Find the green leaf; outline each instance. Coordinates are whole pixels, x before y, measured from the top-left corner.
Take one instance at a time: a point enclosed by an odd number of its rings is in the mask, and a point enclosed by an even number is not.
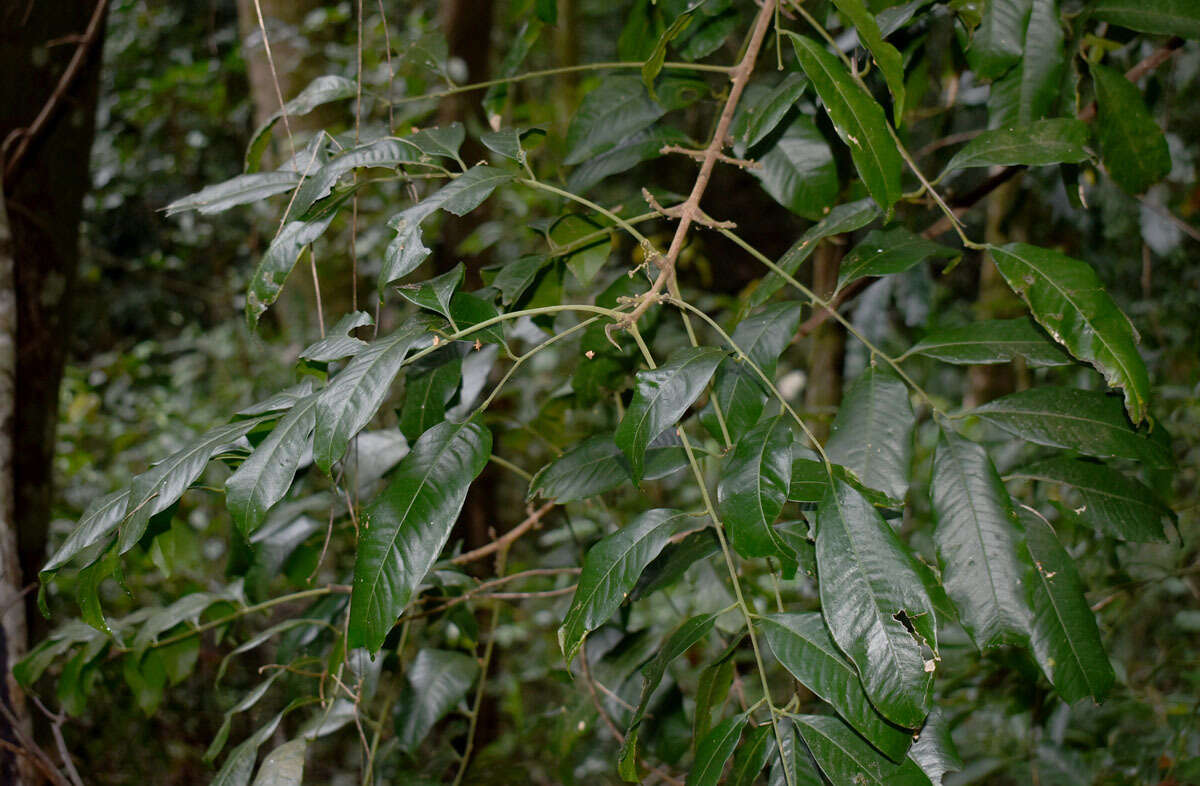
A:
[[[936,524],[934,538],[943,572],[942,583],[957,607],[962,625],[979,649],[1025,642],[1029,611],[1022,584],[1027,565],[1021,563],[1021,533],[1012,501],[984,447],[944,430],[937,443],[934,459],[931,493]]]
[[[173,201],[163,209],[167,217],[189,210],[195,210],[204,215],[214,214],[235,206],[255,202],[292,189],[300,182],[300,174],[289,171],[274,171],[265,173],[243,174],[221,183],[206,187],[200,191]]]
[[[719,712],[726,699],[731,688],[735,672],[733,660],[729,657],[722,657],[703,669],[698,678],[695,700],[696,706],[693,727],[693,740],[697,742],[707,736],[711,726],[711,721],[714,710]],[[726,654],[732,654],[731,650]]]
[[[764,190],[781,205],[800,216],[816,220],[831,208],[837,197],[839,186],[836,167],[829,145],[812,120],[804,114],[796,113],[782,133],[771,137],[772,145],[756,156],[759,166],[749,171],[760,181]]]
[[[854,231],[867,225],[879,215],[879,207],[869,198],[836,206],[819,222],[808,230],[778,261],[777,266],[793,277],[801,265],[824,238]],[[750,296],[750,306],[757,306],[767,301],[787,281],[772,270],[759,284]]]
[[[450,360],[417,375],[410,375],[406,381],[404,402],[400,411],[400,430],[410,442],[417,440],[424,432],[445,419],[446,405],[457,390],[461,380],[462,357],[454,356]]]
[[[603,538],[588,551],[570,607],[558,632],[560,647],[569,665],[587,634],[607,621],[632,590],[643,570],[662,550],[673,534],[693,520],[688,514],[669,509],[654,509],[643,513],[616,532]]]
[[[1019,62],[1024,53],[1025,36],[1033,0],[989,0],[978,28],[973,36],[968,54],[975,72],[982,80],[993,80],[1002,76]]]
[[[983,320],[958,328],[946,328],[933,331],[911,348],[906,354],[921,354],[947,363],[969,365],[1004,363],[1021,356],[1032,366],[1058,366],[1072,364],[1072,360],[1059,346],[1053,343],[1026,317],[1011,319]]]
[[[644,474],[646,449],[651,441],[676,422],[702,393],[717,366],[726,355],[720,350],[709,347],[684,348],[672,354],[665,364],[656,369],[638,372],[634,396],[614,435],[614,441],[629,460],[632,478],[636,484],[640,484]]]
[[[417,148],[424,156],[456,159],[460,148],[465,139],[465,129],[461,122],[453,122],[445,126],[437,126],[421,130],[407,137],[407,141]]]
[[[867,743],[840,720],[826,716],[804,715],[793,717],[795,724],[818,767],[830,782],[836,784],[874,784],[892,786],[928,786],[929,780],[915,763],[908,759],[898,766],[892,763],[871,748]]]
[[[245,311],[248,324],[253,329],[262,313],[274,302],[304,249],[321,236],[333,220],[333,212],[325,216],[309,221],[289,221],[276,235],[253,274],[247,290]]]
[[[726,782],[730,786],[751,786],[777,748],[772,725],[765,724],[753,728],[747,733],[745,742],[737,748],[730,774]]]
[[[555,222],[548,233],[548,237],[552,244],[552,251],[565,247],[570,247],[587,237],[594,236],[594,240],[574,250],[564,257],[567,267],[579,282],[586,286],[591,282],[603,267],[612,251],[613,241],[611,234],[599,232],[603,229],[599,224],[584,216],[577,214],[566,214]]]
[[[281,669],[271,672],[267,678],[261,681],[248,691],[231,707],[225,712],[223,721],[217,732],[203,756],[204,761],[210,763],[219,755],[228,739],[234,716],[250,709],[261,700],[284,671]]]
[[[530,482],[527,499],[531,499],[536,495],[562,504],[606,492],[628,481],[628,475],[620,460],[622,454],[609,435],[595,435],[584,440],[568,451],[539,470]]]
[[[687,786],[716,786],[724,770],[726,762],[731,758],[749,716],[748,711],[725,720],[718,724],[702,739],[697,744],[695,760],[686,780]]]
[[[249,783],[257,756],[258,749],[272,736],[286,713],[286,709],[274,717],[231,751],[225,762],[211,782],[209,786],[245,786]]]
[[[456,291],[461,284],[465,274],[465,265],[460,262],[449,271],[429,280],[414,284],[399,286],[398,290],[402,296],[419,307],[431,310],[449,319],[451,314],[450,303]]]
[[[1146,33],[1178,36],[1191,39],[1200,39],[1200,8],[1191,0],[1096,0],[1089,9],[1090,14],[1098,19],[1130,29]]]
[[[841,289],[846,283],[867,276],[881,276],[904,272],[931,257],[950,258],[958,255],[957,251],[928,240],[901,227],[897,227],[890,230],[873,230],[842,259],[837,287]]]
[[[1149,391],[1149,377],[1136,347],[1137,334],[1128,319],[1105,290],[1092,268],[1085,263],[1055,251],[1021,243],[1013,243],[1002,247],[989,246],[995,264],[1011,288],[1029,305],[1034,317],[1043,328],[1077,358],[1090,363],[1102,373],[1110,386],[1123,389],[1127,409],[1133,421],[1138,424],[1145,418]]]
[[[331,382],[321,393],[317,405],[313,451],[315,464],[326,472],[343,456],[350,441],[374,416],[382,404],[409,351],[419,342],[424,343],[426,325],[419,320],[410,320],[396,332],[372,342],[356,356]]]
[[[1167,142],[1162,130],[1154,120],[1147,109],[1139,89],[1116,70],[1099,64],[1090,64],[1098,109],[1096,128],[1102,160],[1108,172],[1120,187],[1131,193],[1140,194],[1171,173],[1172,163]]]
[[[356,355],[360,351],[367,346],[367,342],[350,335],[351,331],[357,328],[374,325],[374,320],[366,311],[356,311],[342,317],[333,328],[328,331],[326,338],[314,343],[300,353],[300,358],[314,362],[329,362]]]
[[[872,54],[884,78],[893,97],[893,116],[897,127],[901,125],[906,94],[903,62],[900,52],[893,46],[885,41],[875,17],[866,7],[861,0],[834,0],[834,4],[845,18],[856,28],[860,41]]]
[[[579,164],[611,149],[630,136],[648,127],[667,111],[650,97],[640,79],[630,76],[615,76],[604,79],[597,88],[586,95],[571,121],[567,136],[567,154],[562,163],[569,165]]]
[[[651,697],[660,684],[669,664],[684,654],[693,646],[708,636],[713,627],[717,614],[706,614],[691,617],[679,625],[666,640],[653,658],[641,668],[642,688],[638,704],[627,727],[626,738],[618,757],[625,771],[635,771],[640,730]]]
[[[262,525],[270,508],[285,496],[290,486],[312,436],[321,393],[311,394],[293,407],[254,451],[228,479],[225,485],[227,507],[235,524],[244,536],[249,536]]]
[[[363,647],[375,653],[442,550],[464,502],[469,485],[486,464],[491,451],[492,433],[472,420],[461,424],[444,422],[425,432],[397,467],[387,488],[371,503],[366,512],[367,528],[358,545],[351,602],[347,647]]]
[[[523,63],[542,32],[544,23],[553,25],[555,20],[546,18],[542,11],[547,8],[552,11],[555,19],[557,15],[557,0],[537,0],[538,19],[525,21],[519,31],[510,40],[510,46],[497,71],[497,76],[505,79],[517,75]],[[495,129],[499,126],[510,94],[511,82],[501,81],[489,87],[482,101],[482,106],[489,125]],[[491,146],[481,138],[485,145]]]
[[[935,786],[942,786],[943,776],[946,772],[963,770],[963,764],[951,735],[951,728],[941,707],[934,707],[919,734],[909,751],[909,756],[921,769]]]
[[[1172,466],[1171,456],[1162,445],[1138,433],[1131,428],[1118,399],[1098,392],[1064,388],[1047,388],[1029,390],[1002,397],[975,409],[972,413],[1013,435],[1038,444],[1070,450],[1101,458],[1126,458],[1156,467]]]
[[[1105,697],[1115,681],[1115,676],[1102,642],[1095,619],[1084,594],[1085,588],[1070,557],[1060,544],[1052,528],[1039,516],[1027,512],[1023,517],[1032,567],[1029,572],[1030,598],[1034,613],[1030,630],[1031,645],[1037,661],[1059,694],[1070,704],[1088,695],[1099,701]]]
[[[473,167],[457,177],[449,184],[436,193],[437,203],[440,208],[457,216],[462,216],[476,208],[491,195],[496,188],[512,180],[514,175],[500,168],[481,164]]]
[[[520,299],[524,292],[532,286],[543,268],[550,263],[550,257],[543,255],[526,255],[506,264],[491,281],[491,286],[501,291],[501,302],[507,306]]]
[[[740,439],[722,468],[718,491],[718,510],[735,550],[745,558],[787,555],[789,551],[772,530],[787,500],[791,475],[791,446],[794,438],[791,429],[780,415],[761,422]]]
[[[738,8],[728,7],[714,15],[708,15],[698,23],[683,45],[675,47],[682,60],[694,61],[704,58],[716,51],[739,26],[742,18]]]
[[[775,129],[799,99],[807,86],[808,81],[802,73],[791,72],[771,90],[763,94],[759,100],[739,106],[739,110],[747,118],[740,124],[736,118],[734,126],[742,132],[736,138],[748,149],[754,147]]]
[[[404,139],[385,138],[350,148],[332,159],[308,175],[298,190],[289,209],[290,215],[301,216],[318,201],[328,196],[339,179],[347,173],[360,168],[383,168],[394,169],[401,164],[417,160],[419,155],[415,145]]]
[[[286,103],[281,111],[274,113],[257,128],[253,134],[245,155],[245,170],[249,173],[256,172],[260,166],[262,155],[270,140],[272,127],[285,113],[289,118],[305,115],[319,106],[336,101],[352,98],[357,95],[357,86],[355,81],[339,76],[328,75],[318,77],[308,84],[297,96]]]
[[[643,65],[641,71],[642,81],[652,98],[654,95],[654,82],[661,71],[666,57],[667,46],[685,30],[690,25],[694,11],[689,10],[678,15],[667,29],[661,35]]]
[[[854,80],[839,59],[825,50],[822,45],[808,38],[789,33],[799,62],[813,84],[839,136],[850,149],[852,159],[868,192],[882,208],[890,213],[892,207],[902,194],[901,182],[902,160],[889,131],[883,111],[866,90]]]
[[[690,534],[677,543],[669,544],[663,551],[643,572],[630,595],[630,601],[635,602],[675,583],[696,563],[714,555],[720,551],[719,541],[713,528],[706,528]]]
[[[1086,124],[1074,118],[1056,118],[1035,121],[1028,126],[987,130],[975,137],[954,155],[946,166],[945,172],[972,167],[1024,165],[1031,166],[1042,166],[1059,163],[1078,163],[1087,160],[1089,155],[1086,149],[1089,134]]]
[[[125,515],[130,495],[129,488],[113,492],[92,502],[85,510],[74,529],[40,570],[39,577],[43,584],[51,580],[56,572],[75,558],[98,544],[105,542],[117,529]]]
[[[846,467],[865,485],[882,491],[895,500],[903,500],[908,488],[908,479],[912,453],[912,431],[915,420],[906,385],[890,367],[870,368],[857,378],[845,394],[832,426],[830,437],[825,447],[830,460]]]
[[[1081,498],[1082,504],[1073,510],[1081,519],[1101,531],[1124,540],[1137,541],[1165,541],[1163,519],[1175,516],[1148,487],[1105,464],[1059,457],[1038,462],[1010,473],[1006,479],[1025,479],[1053,483],[1070,488]]]
[[[884,720],[871,704],[853,664],[846,660],[831,637],[820,613],[773,613],[764,618],[763,635],[778,661],[799,681],[817,696],[831,705],[848,724],[891,760],[900,762],[911,744],[911,733]]]
[[[145,533],[152,516],[166,511],[177,502],[185,491],[201,474],[211,458],[268,420],[268,415],[215,427],[150,469],[134,478],[131,484],[127,507],[120,528],[118,543],[119,553],[125,554],[135,546]]]
[[[691,144],[690,138],[683,132],[673,127],[655,125],[630,135],[605,152],[588,159],[572,170],[567,179],[567,189],[577,193],[584,192],[611,175],[627,171],[642,162],[660,157],[664,146],[673,145],[682,146]]]
[[[1064,49],[1064,37],[1060,21],[1057,0],[1032,0],[1028,24],[1024,36],[1024,51],[1018,66],[1019,78],[1016,91],[1016,109],[1015,119],[1018,125],[1028,125],[1034,121],[1049,116],[1058,100],[1066,65]]]
[[[252,786],[301,786],[302,782],[308,741],[304,739],[295,739],[278,746],[267,755],[260,766]]]
[[[396,732],[401,749],[407,752],[414,752],[437,722],[455,707],[465,696],[479,675],[479,665],[475,658],[461,652],[425,648],[420,650],[407,668],[406,684],[398,704]]]
[[[865,498],[840,480],[818,507],[816,549],[822,610],[834,640],[856,666],[871,702],[886,719],[905,728],[918,728],[927,713],[931,702],[933,654],[936,650],[936,628],[932,605],[906,547]]]

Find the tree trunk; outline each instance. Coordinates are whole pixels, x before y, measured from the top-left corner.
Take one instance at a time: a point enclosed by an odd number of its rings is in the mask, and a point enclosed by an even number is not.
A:
[[[808,366],[808,376],[805,392],[805,408],[809,412],[820,416],[810,421],[810,427],[817,438],[823,443],[828,437],[832,421],[831,416],[841,401],[846,337],[843,327],[834,320],[826,320],[810,335]],[[813,292],[823,298],[831,297],[836,288],[844,247],[823,241],[813,253]]]
[[[59,390],[67,349],[65,340],[72,311],[71,295],[79,260],[78,241],[83,198],[90,187],[89,160],[93,136],[106,6],[97,8],[97,0],[58,0],[54,2],[8,3],[0,12],[0,104],[0,140],[4,140],[2,189],[10,238],[0,263],[12,277],[0,285],[1,334],[10,336],[14,309],[16,344],[10,346],[7,366],[0,360],[0,417],[5,445],[0,451],[0,498],[5,506],[0,546],[5,576],[4,652],[6,676],[25,646],[25,627],[35,633],[44,626],[29,593],[25,595],[25,619],[19,622],[21,604],[8,604],[26,579],[32,581],[46,556],[46,534],[52,506],[52,478]],[[14,710],[22,703],[13,684],[5,682]],[[0,776],[0,783],[21,782],[11,768]],[[19,573],[10,553],[14,539],[18,555]],[[12,411],[1,409],[7,397]]]

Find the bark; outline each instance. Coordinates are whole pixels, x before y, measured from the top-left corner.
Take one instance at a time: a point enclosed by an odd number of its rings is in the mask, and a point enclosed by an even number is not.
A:
[[[104,24],[103,8],[89,38],[86,34],[98,0],[57,0],[53,2],[9,3],[0,9],[0,104],[0,140],[4,140],[2,189],[10,238],[1,257],[11,274],[11,287],[0,286],[8,336],[15,306],[16,332],[10,366],[0,365],[0,387],[10,392],[11,411],[0,411],[5,448],[0,449],[0,498],[6,506],[0,549],[4,562],[4,581],[8,595],[33,579],[45,558],[46,536],[53,498],[52,467],[57,421],[59,387],[66,357],[66,342],[79,254],[79,229],[83,198],[90,186],[88,165],[93,136]],[[25,594],[25,604],[4,605],[5,674],[25,646],[25,632],[17,619],[25,611],[24,625],[36,636],[44,624],[34,608],[33,593]],[[27,782],[10,769],[0,775],[0,783]],[[15,710],[21,702],[14,685],[5,683]],[[20,572],[9,552],[15,539]],[[7,738],[12,729],[2,728],[0,732]]]
[[[810,336],[808,363],[808,379],[805,391],[805,409],[819,416],[810,421],[813,433],[823,443],[828,437],[832,421],[830,416],[841,402],[846,335],[841,325],[833,321],[825,321]],[[823,298],[830,298],[836,287],[844,247],[823,241],[813,253],[813,291]]]

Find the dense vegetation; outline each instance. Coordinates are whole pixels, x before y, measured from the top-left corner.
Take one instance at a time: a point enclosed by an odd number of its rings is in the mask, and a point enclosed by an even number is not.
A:
[[[100,783],[619,783],[1200,783],[1200,628],[1196,501],[1200,431],[1197,233],[1200,98],[1200,7],[1186,0],[762,0],[510,1],[490,10],[490,74],[475,74],[446,8],[419,2],[386,18],[370,4],[318,6],[276,39],[219,2],[207,18],[131,0],[110,11],[77,324],[61,402],[58,514],[38,596],[53,624],[14,672],[57,716],[64,777]],[[289,48],[319,63],[310,81],[261,96],[252,85]]]

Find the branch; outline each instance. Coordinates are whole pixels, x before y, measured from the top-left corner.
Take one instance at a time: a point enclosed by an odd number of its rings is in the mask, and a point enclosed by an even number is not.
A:
[[[11,156],[6,156],[3,174],[3,183],[10,183],[31,143],[37,139],[61,103],[63,98],[78,75],[98,37],[101,26],[109,0],[98,0],[85,32],[71,59],[53,91],[31,125],[24,129],[14,129],[4,141],[0,153],[4,153],[13,143],[18,144]]]
[[[950,200],[953,214],[957,217],[964,214],[998,187],[1026,169],[1026,165],[1010,165],[1000,169],[976,187],[962,196]],[[879,278],[867,277],[857,280],[836,295],[827,307],[822,307],[808,319],[799,326],[794,340],[807,336],[832,316],[832,312],[855,297]],[[1167,61],[1184,43],[1184,39],[1174,36],[1161,47],[1128,70],[1124,75],[1129,81],[1135,82]],[[948,216],[942,216],[920,234],[927,239],[933,239],[954,228]],[[1093,100],[1077,117],[1084,122],[1089,122],[1095,118],[1097,106]]]
[[[495,540],[478,548],[460,555],[450,560],[454,564],[466,564],[483,558],[508,545],[538,525],[543,516],[556,506],[554,502],[548,502],[536,510],[529,510],[527,518],[511,530]]]
[[[730,91],[709,144],[704,148],[700,169],[688,198],[678,208],[679,224],[666,254],[655,258],[659,273],[650,290],[643,294],[637,306],[617,324],[626,330],[636,324],[639,317],[657,301],[665,287],[671,292],[675,287],[675,266],[692,223],[702,221],[704,216],[699,206],[715,166],[722,155],[736,108],[753,69],[767,31],[774,17],[777,0],[765,0],[762,4],[743,58],[730,72],[731,84]]]

